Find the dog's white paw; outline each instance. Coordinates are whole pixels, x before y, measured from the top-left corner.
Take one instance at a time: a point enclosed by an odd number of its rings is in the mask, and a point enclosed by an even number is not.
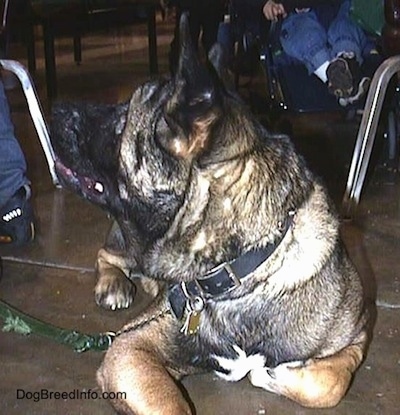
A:
[[[136,291],[136,288],[134,284],[124,276],[108,276],[102,275],[97,282],[95,289],[95,300],[98,305],[104,308],[114,310],[128,308],[132,303],[134,299]]]
[[[304,361],[294,361],[281,364],[274,368],[262,367],[256,368],[250,372],[248,376],[250,381],[253,386],[258,387],[277,394],[282,394],[283,392],[282,386],[292,383],[293,369],[300,368],[304,366]]]

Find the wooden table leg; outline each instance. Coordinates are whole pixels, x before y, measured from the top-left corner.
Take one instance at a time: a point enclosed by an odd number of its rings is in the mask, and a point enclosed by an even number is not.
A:
[[[158,74],[158,66],[157,45],[156,22],[156,7],[152,6],[148,8],[148,24],[147,22],[148,30],[148,40],[149,56],[149,60],[150,74]]]
[[[55,42],[53,29],[51,20],[45,20],[43,23],[44,49],[45,59],[46,81],[47,91],[47,95],[50,100],[54,99],[57,95],[57,87],[56,66],[55,57],[54,42]]]

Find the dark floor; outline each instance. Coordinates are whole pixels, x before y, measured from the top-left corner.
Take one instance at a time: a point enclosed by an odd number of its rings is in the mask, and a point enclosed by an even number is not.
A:
[[[338,407],[330,410],[307,410],[285,399],[252,387],[247,380],[236,383],[227,383],[210,374],[185,379],[184,384],[196,407],[198,415],[302,414],[323,413],[335,415],[374,414],[396,415],[400,413],[399,393],[400,389],[400,261],[400,181],[390,185],[381,184],[373,175],[364,193],[355,222],[343,224],[343,235],[351,255],[365,281],[370,302],[376,302],[377,315],[373,338],[367,358],[355,377],[352,387]],[[110,222],[103,212],[68,192],[53,187],[22,92],[16,87],[9,95],[18,136],[27,157],[34,195],[34,203],[39,225],[36,241],[28,247],[12,250],[0,249],[4,264],[4,274],[1,284],[1,298],[30,314],[63,327],[88,332],[117,330],[141,307],[140,301],[132,310],[116,312],[101,310],[94,303],[92,292],[94,284],[93,266],[96,253],[103,241]],[[96,390],[95,372],[103,356],[98,352],[76,353],[47,339],[0,332],[0,378],[1,414],[113,414],[108,402],[97,399],[44,399],[36,402],[32,399],[18,399],[17,392],[53,391]],[[59,99],[90,99],[108,102],[127,100],[134,86],[147,77],[147,55],[145,26],[88,36],[83,39],[83,63],[79,66],[73,64],[71,39],[56,42]],[[344,185],[344,175],[358,126],[333,117],[319,117],[296,118],[293,126],[296,142],[317,171],[324,177],[334,198],[339,201]],[[161,22],[158,26],[160,72],[166,71],[168,45],[171,38],[171,25]],[[42,45],[38,43],[38,69],[34,79],[46,115],[49,107],[46,97],[43,60],[41,56]],[[12,44],[10,56],[26,64],[24,49]]]

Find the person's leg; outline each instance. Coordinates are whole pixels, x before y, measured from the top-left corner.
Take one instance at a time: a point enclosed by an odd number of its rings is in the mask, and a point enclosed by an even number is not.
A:
[[[26,176],[26,163],[25,158],[14,133],[14,128],[11,119],[8,102],[2,82],[0,78],[0,208],[5,205],[8,200],[23,186],[30,183]]]
[[[234,48],[235,40],[231,21],[225,21],[220,24],[218,30],[217,37],[217,41],[223,48],[229,67],[232,63],[234,58]]]
[[[15,136],[7,99],[2,82],[0,78],[0,244],[19,245],[31,241],[34,237],[34,222],[33,211],[29,200],[31,191],[29,185],[30,183],[26,175],[26,163],[24,155]]]
[[[361,76],[361,66],[363,62],[363,51],[366,47],[368,40],[363,30],[350,19],[350,0],[344,0],[335,18],[332,22],[328,30],[328,41],[331,47],[335,59],[327,69],[330,90],[339,98],[340,104],[344,106],[356,102],[365,95],[369,87],[370,78]]]
[[[328,30],[328,42],[332,50],[332,54],[336,57],[345,54],[354,54],[354,56],[359,65],[361,65],[363,61],[362,52],[367,44],[367,38],[363,30],[355,23],[351,20],[349,15],[350,9],[350,0],[345,0],[342,4],[336,17],[332,22]]]
[[[331,59],[331,53],[327,46],[327,35],[326,31],[318,21],[316,15],[313,11],[299,13],[293,13],[283,20],[280,37],[281,44],[283,49],[289,56],[293,57],[303,63],[310,74],[315,73],[322,65],[326,65]],[[320,78],[324,81],[327,80]]]

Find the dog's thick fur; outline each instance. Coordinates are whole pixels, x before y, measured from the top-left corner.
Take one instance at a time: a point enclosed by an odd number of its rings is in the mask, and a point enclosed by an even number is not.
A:
[[[227,380],[235,381],[247,376],[254,385],[287,397],[307,407],[330,407],[336,405],[347,391],[353,374],[362,361],[367,343],[366,317],[360,280],[340,241],[338,220],[324,188],[308,169],[286,136],[268,133],[259,123],[229,86],[218,45],[213,50],[210,57],[213,67],[208,68],[200,64],[188,40],[186,19],[182,17],[181,56],[178,71],[173,78],[148,82],[137,89],[129,103],[115,106],[63,105],[54,111],[53,141],[59,158],[57,165],[60,178],[68,186],[109,211],[116,221],[104,248],[99,251],[97,262],[98,281],[95,290],[96,302],[110,309],[128,307],[134,298],[133,279],[155,298],[150,308],[122,330],[106,354],[97,376],[100,387],[109,392],[125,391],[127,398],[111,401],[117,411],[129,414],[190,414],[192,410],[175,383],[181,376],[206,371],[214,371]],[[238,257],[250,249],[273,243],[277,245],[271,256],[231,291],[206,299],[197,333],[187,335],[181,331],[184,322],[171,313],[167,292],[172,285],[200,278],[215,266]],[[293,220],[285,234],[281,228],[290,213],[294,212]]]

